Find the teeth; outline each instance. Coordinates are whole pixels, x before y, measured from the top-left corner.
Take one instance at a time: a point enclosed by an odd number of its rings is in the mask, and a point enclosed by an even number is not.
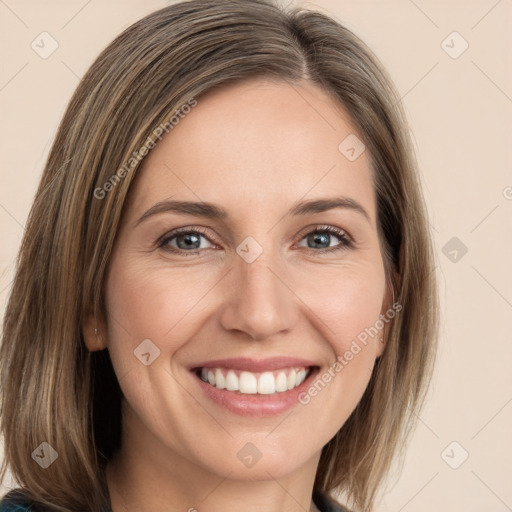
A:
[[[244,371],[240,374],[239,383],[239,389],[241,393],[248,394],[256,394],[258,391],[258,384],[255,375],[249,372]]]
[[[272,372],[265,372],[261,374],[258,380],[258,385],[257,390],[259,394],[271,394],[275,393],[276,389],[275,383],[275,379]]]
[[[287,383],[287,377],[285,372],[281,371],[278,375],[275,381],[275,390],[278,392],[283,392],[288,390]]]
[[[226,389],[230,391],[238,391],[239,389],[239,380],[234,371],[230,370],[227,374],[226,379]]]
[[[216,369],[215,374],[215,384],[219,389],[223,389],[226,387],[225,383],[225,379],[220,369]]]
[[[296,373],[294,369],[292,369],[287,378],[287,389],[290,390],[294,388],[296,384]]]
[[[300,368],[292,368],[280,370],[273,372],[269,371],[257,374],[246,371],[237,372],[219,368],[201,368],[200,374],[200,378],[205,382],[220,389],[225,389],[231,391],[238,391],[242,394],[264,394],[268,395],[287,391],[298,387],[306,378],[310,369]]]

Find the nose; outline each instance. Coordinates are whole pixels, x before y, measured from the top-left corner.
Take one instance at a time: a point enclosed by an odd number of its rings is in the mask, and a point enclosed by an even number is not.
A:
[[[221,315],[221,322],[224,329],[231,331],[238,331],[244,333],[253,340],[259,341],[278,336],[288,332],[292,327],[297,325],[300,313],[299,306],[300,302],[289,283],[290,279],[282,264],[268,252],[264,251],[257,259],[249,263],[236,254],[232,269],[224,282],[224,295],[225,299]]]

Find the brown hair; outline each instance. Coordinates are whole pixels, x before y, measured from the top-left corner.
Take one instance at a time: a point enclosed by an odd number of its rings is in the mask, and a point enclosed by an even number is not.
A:
[[[209,90],[237,80],[264,77],[296,83],[305,79],[320,85],[348,110],[369,151],[376,195],[379,236],[387,275],[402,309],[390,323],[385,350],[376,363],[369,385],[352,415],[322,451],[314,488],[324,491],[344,490],[356,507],[368,512],[397,452],[410,433],[430,381],[437,341],[438,303],[433,250],[419,175],[399,97],[375,56],[362,41],[340,23],[323,14],[298,8],[283,9],[266,0],[189,0],[157,10],[126,29],[98,57],[79,84],[61,121],[29,217],[17,261],[15,278],[6,309],[0,357],[1,387],[1,429],[6,444],[1,476],[8,468],[29,497],[55,511],[100,510],[109,501],[104,468],[120,444],[120,391],[107,351],[88,352],[81,329],[87,312],[104,315],[103,282],[128,191],[142,159],[132,157],[179,106]],[[42,471],[30,455],[45,440],[58,454],[58,461]]]

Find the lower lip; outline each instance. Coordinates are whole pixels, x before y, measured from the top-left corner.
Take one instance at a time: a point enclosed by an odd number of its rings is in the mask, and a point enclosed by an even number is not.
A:
[[[276,393],[268,395],[260,394],[244,394],[215,387],[203,381],[192,371],[192,376],[209,399],[228,410],[239,415],[246,416],[271,416],[283,413],[294,406],[300,404],[298,395],[309,387],[312,378],[318,373],[318,368],[311,368],[307,378],[297,387],[291,390]]]

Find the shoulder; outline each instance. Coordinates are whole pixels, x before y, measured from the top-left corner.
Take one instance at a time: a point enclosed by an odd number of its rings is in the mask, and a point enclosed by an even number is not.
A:
[[[351,512],[350,510],[340,504],[336,501],[326,492],[314,490],[313,495],[313,500],[318,509],[322,512]]]
[[[29,493],[20,488],[16,488],[11,490],[1,498],[0,496],[0,512],[53,512],[57,509],[52,506],[44,505],[30,497]],[[112,512],[110,504],[105,504],[99,512]],[[86,509],[80,508],[80,511],[73,507],[72,512],[83,512]]]
[[[3,496],[0,500],[0,512],[37,512],[37,509],[33,505],[33,504],[20,489],[13,489]]]

